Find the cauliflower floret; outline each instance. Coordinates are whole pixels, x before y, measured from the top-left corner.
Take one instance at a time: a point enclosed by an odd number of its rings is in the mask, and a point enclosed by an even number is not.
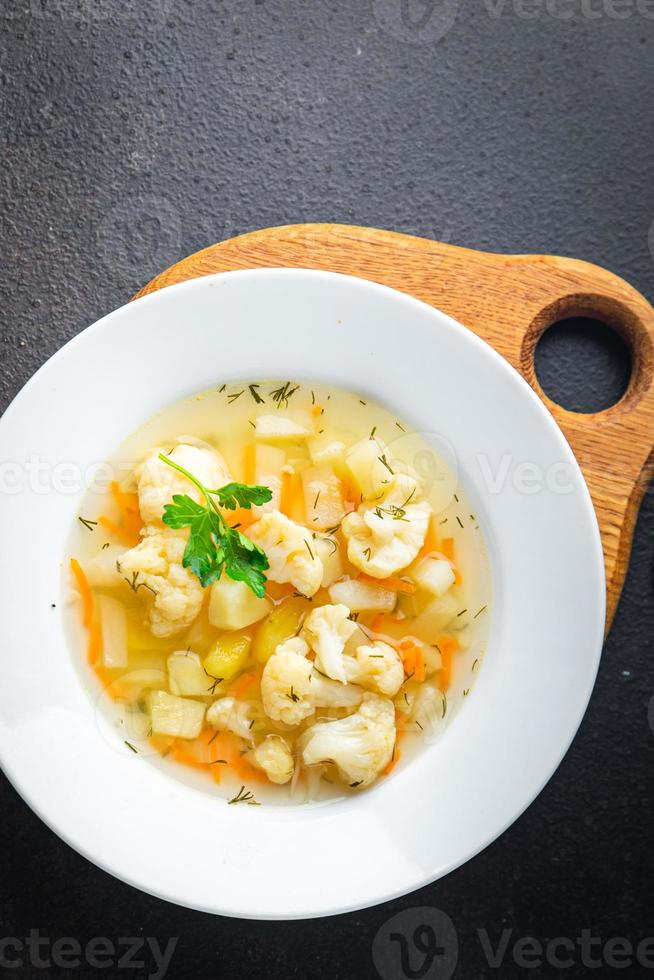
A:
[[[283,736],[273,734],[268,736],[253,750],[247,754],[246,758],[257,768],[261,769],[272,783],[281,785],[289,782],[294,773],[294,762],[292,754]]]
[[[291,725],[297,725],[314,712],[315,708],[312,696],[312,680],[313,664],[306,658],[310,648],[301,637],[293,637],[277,647],[275,652],[266,663],[261,680],[261,691],[264,711],[271,719]]]
[[[402,697],[396,698],[396,707],[403,717],[403,729],[420,734],[427,739],[432,739],[440,734],[445,724],[445,719],[447,712],[447,701],[445,695],[430,683],[413,686],[408,686]]]
[[[254,724],[260,716],[255,702],[242,702],[231,696],[226,696],[215,701],[208,709],[206,719],[217,731],[228,731],[253,744],[253,732]]]
[[[248,529],[247,536],[264,550],[271,565],[266,576],[274,582],[291,584],[305,596],[313,596],[320,588],[323,576],[323,565],[316,552],[310,532],[278,511],[273,511],[264,515]]]
[[[303,635],[317,655],[318,666],[327,676],[344,684],[348,681],[342,661],[345,644],[357,628],[356,623],[349,619],[350,612],[347,606],[339,604],[337,605],[327,605],[314,609],[305,620]]]
[[[122,555],[119,561],[121,574],[134,582],[134,586],[149,604],[149,614],[150,628],[154,636],[161,637],[171,636],[190,626],[199,614],[203,600],[203,590],[198,579],[181,565],[188,535],[188,531],[156,530],[150,529],[139,545]]]
[[[311,684],[311,698],[316,708],[332,707],[337,708],[346,708],[355,707],[361,703],[364,693],[363,689],[352,684],[345,684],[322,676],[314,671]]]
[[[390,762],[396,738],[394,705],[390,700],[367,692],[359,709],[353,714],[343,719],[313,725],[301,739],[302,758],[305,765],[331,761],[337,766],[340,777],[352,787],[369,785]]]
[[[160,449],[155,449],[141,467],[138,486],[139,505],[142,518],[145,524],[154,523],[160,524],[165,505],[171,502],[174,494],[186,494],[199,503],[204,502],[200,491],[184,476],[159,458]],[[168,458],[193,474],[202,483],[210,489],[216,489],[230,482],[227,467],[219,453],[182,443],[174,448]]]
[[[411,503],[417,492],[417,483],[413,478],[404,474],[396,474],[390,481],[384,496],[373,506],[364,503],[354,512],[345,517],[341,526],[347,542],[348,559],[360,570],[373,577],[382,579],[394,574],[414,561],[425,540],[432,508],[427,502]]]
[[[344,658],[345,670],[348,681],[368,687],[380,694],[390,697],[394,697],[400,689],[404,680],[404,669],[402,660],[396,651],[386,643],[376,640],[372,645],[362,645],[358,647],[355,656],[348,656]]]

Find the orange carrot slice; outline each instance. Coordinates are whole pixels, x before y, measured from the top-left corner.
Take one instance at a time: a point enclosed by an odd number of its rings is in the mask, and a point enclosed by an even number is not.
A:
[[[134,547],[138,544],[141,537],[120,524],[118,524],[103,514],[98,519],[98,523],[103,527],[122,544],[129,548]]]
[[[95,606],[93,593],[82,567],[76,559],[71,558],[70,566],[82,600],[83,612],[83,626],[89,630],[89,637],[87,654],[89,663],[93,666],[98,665],[102,654],[102,641],[100,625],[95,614]]]
[[[459,644],[457,638],[445,636],[439,638],[437,642],[438,649],[440,650],[442,659],[442,664],[439,676],[439,686],[442,691],[446,692],[449,688],[451,683],[452,665],[453,654],[459,649]]]
[[[245,447],[243,461],[244,483],[251,485],[255,483],[255,445],[249,442]]]
[[[93,619],[94,601],[92,591],[85,574],[80,564],[75,558],[71,558],[70,565],[74,578],[82,600],[83,608],[83,625],[88,628],[90,627]]]
[[[256,681],[258,676],[257,672],[252,671],[242,674],[233,687],[231,692],[234,697],[240,700]]]
[[[130,493],[122,491],[118,482],[114,480],[110,486],[110,491],[118,509],[120,516],[120,523],[127,533],[138,541],[143,525],[140,514],[138,495],[135,493]]]

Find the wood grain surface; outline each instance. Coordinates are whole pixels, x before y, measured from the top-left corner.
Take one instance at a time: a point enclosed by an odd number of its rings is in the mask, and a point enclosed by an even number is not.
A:
[[[147,284],[135,298],[176,283],[217,272],[260,267],[298,267],[345,273],[378,282],[409,294],[449,314],[491,344],[525,377],[551,412],[567,438],[584,473],[595,506],[602,537],[607,579],[607,632],[612,621],[624,582],[639,503],[654,472],[654,310],[644,297],[622,279],[597,266],[574,259],[539,255],[504,255],[484,253],[388,231],[343,225],[305,224],[261,230],[219,243],[180,261]],[[553,322],[571,316],[588,316],[609,324],[625,338],[632,355],[632,376],[626,393],[616,405],[593,415],[569,412],[548,399],[538,384],[534,367],[534,350],[541,335]]]

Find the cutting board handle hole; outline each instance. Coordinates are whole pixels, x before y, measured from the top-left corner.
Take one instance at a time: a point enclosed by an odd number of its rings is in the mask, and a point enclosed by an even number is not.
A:
[[[559,320],[543,333],[535,349],[535,370],[540,386],[550,399],[570,411],[589,413],[602,411],[616,404],[624,395],[628,387],[632,371],[631,353],[623,338],[603,321],[582,317]]]
[[[594,414],[610,410],[619,404],[624,411],[633,408],[654,382],[654,354],[651,335],[633,311],[612,297],[590,296],[573,296],[557,301],[545,310],[533,321],[525,335],[522,350],[522,366],[524,375],[552,401],[570,412]]]

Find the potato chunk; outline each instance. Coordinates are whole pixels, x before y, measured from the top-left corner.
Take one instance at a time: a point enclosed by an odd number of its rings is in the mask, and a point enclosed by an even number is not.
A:
[[[410,576],[418,587],[437,596],[444,595],[455,582],[455,576],[451,564],[448,560],[425,557],[410,570]]]
[[[434,643],[438,635],[456,616],[460,609],[458,605],[449,594],[441,597],[433,599],[411,624],[411,633],[427,643]]]
[[[382,461],[384,457],[384,449],[376,439],[365,439],[358,442],[347,451],[346,458],[347,465],[363,497],[368,500],[373,500],[382,493],[390,475],[389,471]]]
[[[205,712],[205,705],[196,701],[172,695],[164,691],[155,691],[149,695],[149,705],[152,729],[153,734],[165,735],[190,739],[198,737],[202,729]]]
[[[232,580],[224,572],[220,579],[211,586],[208,614],[209,622],[218,629],[225,630],[240,630],[263,618],[270,610],[270,603],[267,599],[257,597],[244,582]]]
[[[271,441],[296,441],[310,435],[310,429],[305,426],[282,414],[260,415],[256,420],[256,438]]]
[[[304,492],[307,523],[312,529],[325,530],[339,525],[345,513],[341,482],[328,466],[305,468],[301,474]]]
[[[244,667],[247,660],[252,639],[246,634],[227,634],[218,638],[203,662],[203,668],[211,678],[219,678],[223,680],[229,680]]]
[[[271,511],[278,510],[281,502],[282,478],[282,469],[286,462],[286,452],[283,448],[262,443],[255,446],[255,481],[257,485],[268,487],[272,494],[272,499],[268,503],[253,508],[253,513],[257,518],[263,514]]]
[[[181,696],[199,696],[206,695],[210,685],[210,681],[204,670],[199,656],[193,652],[180,651],[172,653],[168,658],[167,663],[169,677],[170,693]]]
[[[298,633],[303,619],[312,610],[312,605],[308,600],[301,597],[289,597],[273,609],[258,629],[254,641],[252,651],[254,659],[260,663],[266,663],[278,646]]]
[[[371,583],[354,580],[345,580],[333,584],[328,591],[332,602],[336,604],[343,604],[349,608],[351,612],[373,611],[384,612],[392,612],[396,602],[396,594],[389,590]]]

